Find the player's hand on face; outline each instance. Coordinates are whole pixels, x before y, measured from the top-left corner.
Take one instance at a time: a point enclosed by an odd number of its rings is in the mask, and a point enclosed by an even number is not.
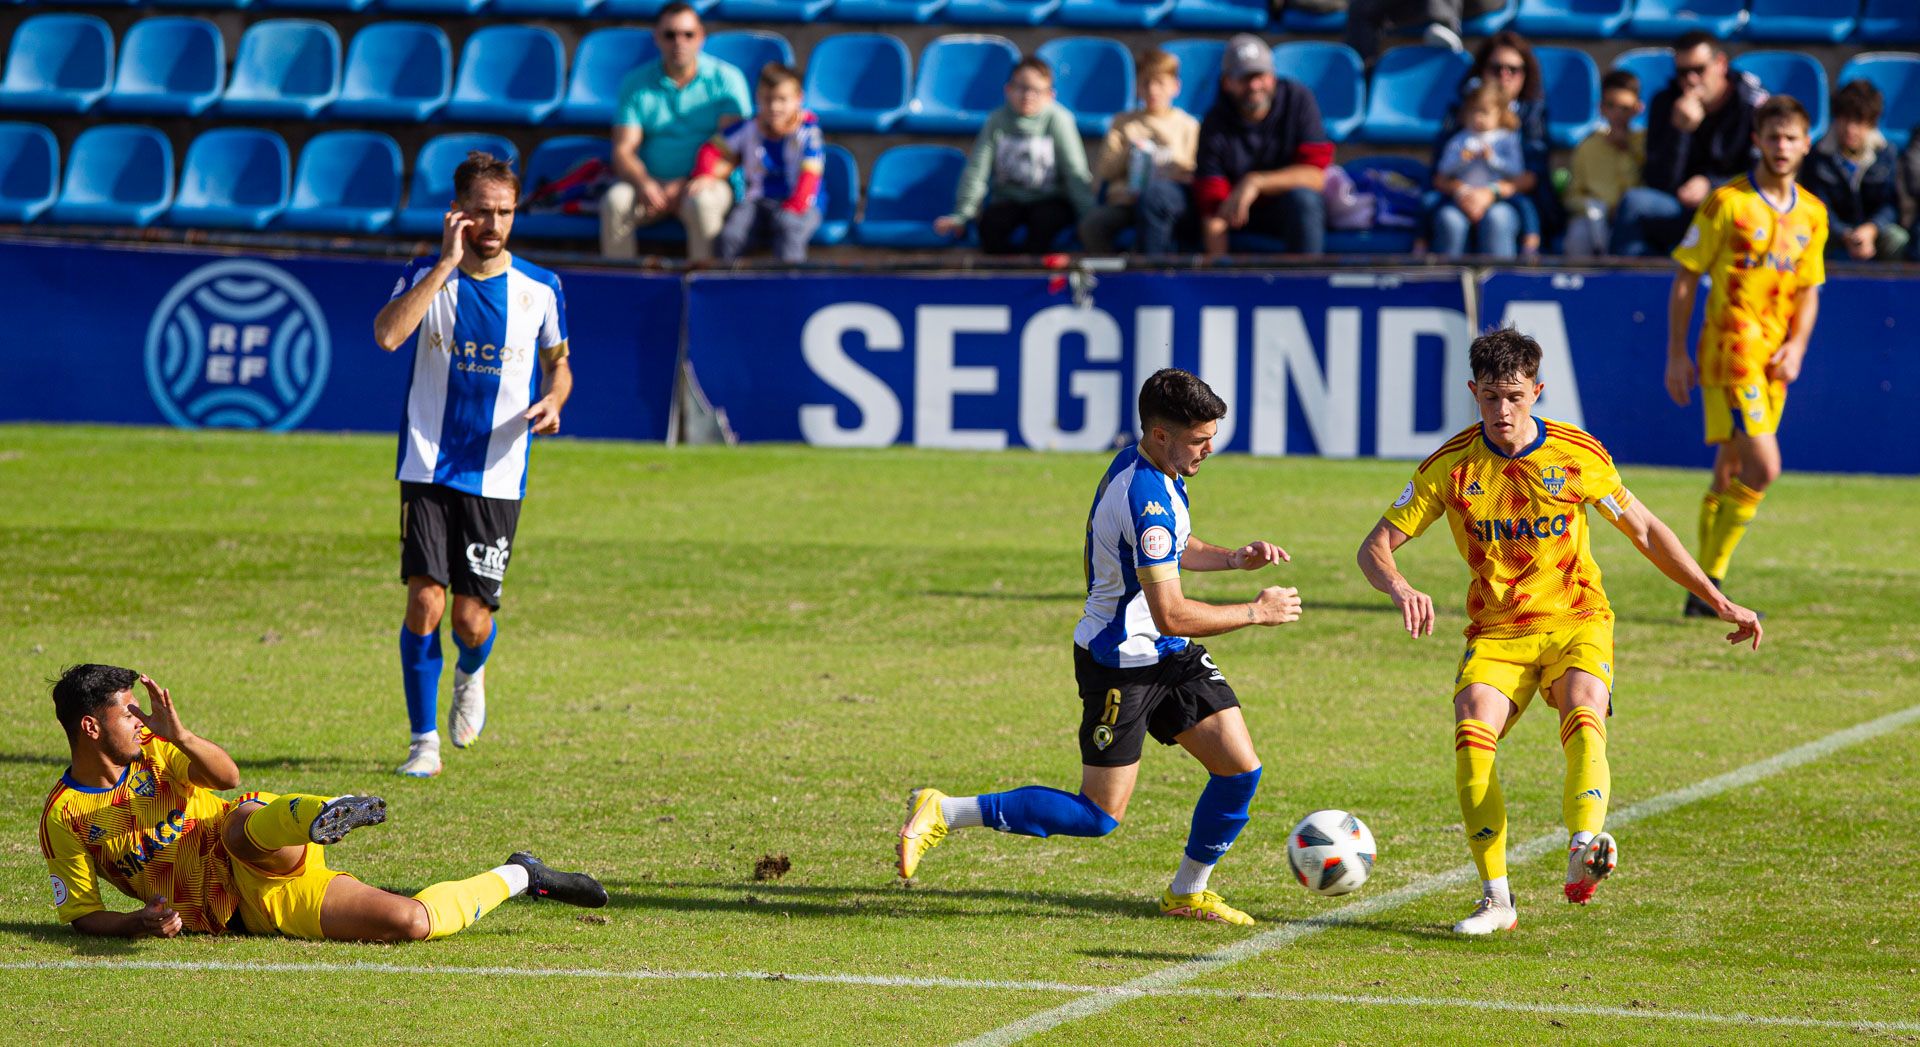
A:
[[[1761,642],[1763,630],[1757,613],[1739,605],[1729,604],[1727,609],[1720,616],[1722,620],[1736,627],[1735,631],[1727,635],[1726,640],[1733,645],[1738,645],[1744,642],[1750,642],[1751,648],[1757,650]]]
[[[171,938],[180,934],[183,928],[181,917],[169,904],[166,895],[155,895],[139,913],[141,931],[145,936]]]
[[[1686,406],[1690,401],[1691,390],[1697,382],[1697,374],[1693,361],[1688,357],[1670,355],[1666,369],[1665,382],[1667,391],[1671,399],[1680,406]]]
[[[441,251],[442,259],[457,265],[463,260],[466,241],[465,233],[475,222],[459,209],[450,209],[443,218],[443,237]]]
[[[532,406],[523,416],[535,434],[548,435],[558,433],[560,426],[560,410],[548,398],[543,398]]]
[[[147,692],[150,711],[143,711],[139,705],[129,705],[129,711],[154,735],[170,741],[176,740],[186,735],[168,690],[159,686],[154,680],[142,673],[138,680]]]
[[[1415,638],[1432,634],[1436,616],[1431,598],[1421,591],[1407,587],[1393,595],[1393,601],[1403,616],[1403,627]]]
[[[1272,586],[1261,590],[1255,601],[1259,624],[1270,625],[1286,624],[1299,620],[1302,612],[1301,601],[1296,588]]]
[[[1228,553],[1228,562],[1231,567],[1242,570],[1257,570],[1266,566],[1290,561],[1290,556],[1284,549],[1265,541],[1256,541]]]

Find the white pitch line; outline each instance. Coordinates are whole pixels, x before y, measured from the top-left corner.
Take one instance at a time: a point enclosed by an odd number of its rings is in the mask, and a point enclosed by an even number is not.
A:
[[[962,1047],[1001,1047],[1079,1019],[1102,1013],[1131,998],[1170,991],[1206,975],[1340,925],[1407,905],[1437,891],[1476,880],[1477,868],[1470,863],[1349,905],[1327,914],[1282,925],[1191,960],[1163,968],[1114,987],[1114,991],[1086,995],[964,1041]],[[1748,785],[1920,720],[1919,704],[1826,736],[1728,772],[1629,806],[1608,816],[1612,827],[1659,815]],[[1511,864],[1523,864],[1565,847],[1564,833],[1554,832],[1532,839],[1508,852]]]
[[[1465,998],[1193,988],[1138,989],[1046,981],[975,979],[929,976],[681,970],[402,965],[358,962],[348,963],[142,960],[105,962],[54,960],[0,962],[0,971],[46,971],[141,970],[189,973],[222,972],[260,973],[378,974],[632,981],[759,981],[889,988],[931,988],[985,991],[1067,993],[1079,995],[1107,995],[1128,999],[1155,997],[1189,999],[1197,997],[1363,1006],[1476,1010],[1564,1016],[1661,1020],[1703,1024],[1744,1025],[1920,1034],[1920,1022],[1832,1019],[1572,1004],[1536,1003]]]

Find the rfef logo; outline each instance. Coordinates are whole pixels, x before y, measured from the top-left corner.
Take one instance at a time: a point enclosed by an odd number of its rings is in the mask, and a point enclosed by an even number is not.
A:
[[[326,385],[331,351],[328,326],[317,301],[298,280],[276,266],[252,260],[228,260],[199,267],[177,283],[164,298],[150,322],[145,349],[146,376],[154,401],[168,421],[181,428],[220,427],[283,430],[296,426],[311,410]]]

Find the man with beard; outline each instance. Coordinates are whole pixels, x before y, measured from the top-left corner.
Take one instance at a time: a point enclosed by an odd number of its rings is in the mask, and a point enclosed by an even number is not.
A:
[[[1280,239],[1287,253],[1315,255],[1323,251],[1325,231],[1324,179],[1335,152],[1314,97],[1304,85],[1276,77],[1271,50],[1258,36],[1240,33],[1231,39],[1223,56],[1220,95],[1201,124],[1194,180],[1194,205],[1201,217],[1205,254],[1215,258],[1227,253],[1230,233],[1239,231]]]

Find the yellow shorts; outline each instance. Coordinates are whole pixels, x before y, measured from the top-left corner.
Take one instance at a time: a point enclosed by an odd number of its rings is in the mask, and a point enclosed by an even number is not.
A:
[[[323,939],[320,917],[327,886],[336,877],[348,874],[328,869],[324,859],[324,847],[309,843],[300,866],[289,874],[271,874],[233,856],[231,866],[238,904],[238,912],[248,932],[255,934],[279,934],[294,938]],[[261,793],[256,797],[264,803],[277,798],[272,794]]]
[[[1707,386],[1702,388],[1706,438],[1708,445],[1728,442],[1736,431],[1752,436],[1773,434],[1778,431],[1787,394],[1786,383],[1775,381],[1722,386]]]
[[[1473,684],[1489,685],[1508,697],[1519,710],[1510,721],[1525,712],[1535,694],[1546,691],[1568,671],[1576,668],[1600,679],[1611,694],[1613,683],[1613,620],[1609,616],[1560,629],[1508,638],[1476,638],[1466,647],[1456,679],[1455,694]]]

